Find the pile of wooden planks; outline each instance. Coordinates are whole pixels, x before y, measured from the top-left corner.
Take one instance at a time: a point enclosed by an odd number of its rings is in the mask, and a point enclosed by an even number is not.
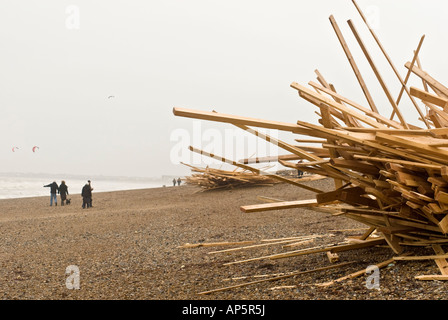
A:
[[[245,170],[236,170],[231,171],[211,168],[212,167],[201,168],[188,165],[193,173],[185,178],[184,180],[187,184],[199,186],[205,191],[219,189],[228,189],[252,186],[271,186],[280,182],[280,181],[268,176]]]
[[[295,123],[290,123],[211,112],[174,108],[173,113],[178,116],[232,124],[278,146],[287,152],[276,160],[284,166],[334,179],[335,190],[329,192],[313,189],[317,196],[311,200],[260,204],[241,208],[245,212],[276,210],[285,208],[306,207],[317,210],[324,209],[333,214],[344,215],[368,226],[369,230],[362,238],[366,240],[373,231],[381,233],[389,246],[397,254],[401,254],[406,246],[431,246],[436,252],[435,261],[444,260],[444,252],[441,246],[448,243],[448,88],[422,69],[419,57],[424,35],[420,40],[410,62],[404,64],[406,76],[402,77],[385,50],[357,3],[352,1],[373,38],[394,72],[401,88],[396,98],[391,93],[360,36],[352,20],[348,20],[348,25],[384,92],[390,105],[390,114],[384,115],[380,114],[353,55],[334,17],[330,16],[330,22],[353,71],[366,100],[364,104],[356,102],[336,91],[335,86],[328,82],[317,69],[317,82],[312,81],[306,86],[294,82],[290,85],[304,101],[317,108],[318,125],[299,120]],[[306,141],[297,137],[297,144],[290,144],[259,132],[254,127],[280,130],[307,137]],[[412,124],[406,120],[400,108],[406,95],[409,101],[409,106],[418,113],[418,125]],[[422,82],[421,88],[407,86],[412,75]],[[273,178],[311,190],[309,186],[298,184],[288,179],[274,176]],[[243,165],[220,157],[225,162],[241,166]],[[215,157],[202,151],[191,148],[192,151]],[[314,147],[305,146],[305,142],[318,144]],[[246,159],[244,166],[249,169],[250,159]]]

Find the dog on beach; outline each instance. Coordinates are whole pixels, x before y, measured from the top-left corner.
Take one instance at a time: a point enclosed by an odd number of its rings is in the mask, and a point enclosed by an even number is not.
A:
[[[71,199],[66,199],[65,203],[66,201],[66,205],[70,205],[71,201]]]

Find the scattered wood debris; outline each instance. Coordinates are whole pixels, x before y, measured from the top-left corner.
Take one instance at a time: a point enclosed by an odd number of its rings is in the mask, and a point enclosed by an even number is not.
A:
[[[204,190],[225,189],[252,186],[259,186],[263,185],[270,186],[281,182],[273,178],[246,170],[239,170],[229,171],[207,167],[206,168],[202,168],[190,166],[193,173],[185,178],[184,180],[187,184],[200,186]]]
[[[369,228],[357,243],[341,244],[335,246],[294,251],[261,258],[276,259],[319,252],[337,252],[387,244],[396,255],[402,255],[406,248],[412,246],[431,246],[436,255],[427,257],[434,260],[442,275],[416,276],[422,280],[433,279],[448,280],[448,263],[442,245],[448,245],[448,88],[423,69],[418,56],[425,36],[421,38],[410,62],[405,63],[406,77],[402,78],[356,1],[352,0],[373,39],[387,60],[401,87],[397,99],[390,91],[352,20],[347,21],[350,29],[389,102],[392,113],[386,115],[380,114],[377,107],[345,38],[334,17],[330,16],[330,22],[366,99],[366,105],[356,102],[336,91],[335,86],[329,82],[316,70],[318,83],[311,81],[306,86],[293,82],[290,87],[297,91],[300,97],[318,109],[318,125],[299,120],[294,124],[211,112],[174,108],[173,112],[177,116],[228,123],[238,127],[276,145],[287,152],[276,160],[285,167],[334,179],[335,190],[329,192],[313,189],[290,178],[273,175],[269,177],[316,192],[315,198],[309,200],[272,202],[244,206],[240,209],[245,213],[306,207],[313,210],[325,211],[335,215],[342,215],[365,224]],[[307,139],[295,139],[297,144],[288,143],[262,133],[251,127],[280,130],[307,137]],[[192,151],[244,168],[256,174],[261,173],[247,164],[263,162],[263,158],[247,159],[242,164],[190,147]],[[419,125],[409,123],[400,109],[406,96],[418,115]],[[408,87],[410,76],[416,76],[423,88]],[[365,272],[360,271],[324,285],[356,276]],[[379,233],[381,238],[372,238],[373,231]],[[321,146],[306,146],[310,141]],[[392,261],[399,261],[391,259],[380,265],[385,266]],[[260,258],[255,258],[233,263],[253,261]]]

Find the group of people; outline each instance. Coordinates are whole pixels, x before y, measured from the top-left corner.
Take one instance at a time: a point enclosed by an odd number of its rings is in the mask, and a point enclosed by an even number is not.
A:
[[[181,178],[180,177],[176,180],[177,179],[173,178],[173,186],[176,186],[176,181],[177,183],[180,187],[181,182]]]
[[[43,185],[50,188],[50,206],[52,206],[54,201],[55,206],[57,206],[57,194],[60,194],[61,206],[64,206],[64,203],[69,204],[71,199],[67,199],[68,194],[69,196],[68,187],[63,179],[59,187],[55,180],[47,185]],[[89,180],[84,186],[81,191],[81,195],[83,199],[82,208],[88,208],[92,207],[92,193],[93,189],[91,185],[91,181]]]

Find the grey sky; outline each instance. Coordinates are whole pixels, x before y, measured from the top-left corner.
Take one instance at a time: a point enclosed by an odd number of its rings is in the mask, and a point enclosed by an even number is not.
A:
[[[0,4],[0,144],[1,172],[17,172],[144,176],[174,175],[189,174],[187,167],[172,163],[169,153],[176,143],[170,140],[171,133],[180,128],[192,132],[194,120],[175,117],[171,112],[174,106],[290,122],[299,120],[315,122],[314,107],[299,98],[296,91],[288,86],[294,81],[303,84],[315,79],[314,69],[318,69],[344,95],[365,105],[365,100],[327,17],[334,15],[381,110],[389,117],[391,110],[346,23],[349,18],[354,21],[394,95],[399,95],[399,84],[364,25],[350,0],[294,1],[239,1],[139,0],[126,1],[2,0]],[[445,15],[448,5],[445,1],[401,0],[388,1],[358,0],[358,4],[366,10],[376,9],[378,28],[376,32],[403,77],[406,73],[403,64],[410,59],[421,37],[424,33],[426,37],[420,56],[423,68],[443,83],[448,73],[445,61],[445,38],[448,22]],[[79,9],[79,29],[67,29],[67,9],[71,4]],[[409,99],[404,98],[401,107],[408,121],[420,125]],[[230,127],[203,121],[201,129],[215,128],[222,130]],[[37,144],[40,148],[35,154],[30,149]],[[410,83],[422,86],[414,77]],[[12,153],[13,146],[21,148]]]

